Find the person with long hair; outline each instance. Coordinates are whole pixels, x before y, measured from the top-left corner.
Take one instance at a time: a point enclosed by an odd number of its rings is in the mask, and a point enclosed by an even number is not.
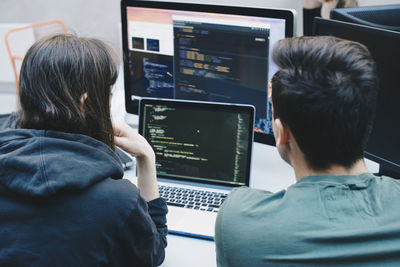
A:
[[[165,256],[167,227],[166,222],[167,207],[165,201],[159,197],[156,176],[154,152],[145,139],[124,123],[112,125],[110,113],[110,93],[118,75],[116,57],[106,44],[96,39],[77,37],[73,35],[57,35],[37,41],[28,51],[21,67],[19,89],[19,110],[10,117],[0,135],[0,266],[153,266],[161,264]],[[137,187],[123,177],[123,168],[115,152],[115,144],[137,158]]]

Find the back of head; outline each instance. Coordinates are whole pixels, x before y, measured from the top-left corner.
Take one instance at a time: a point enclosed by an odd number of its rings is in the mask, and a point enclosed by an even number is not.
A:
[[[272,80],[272,98],[275,118],[280,118],[283,123],[289,127],[293,134],[299,147],[304,154],[307,162],[312,169],[319,170],[327,169],[334,164],[350,168],[357,160],[361,159],[371,130],[375,111],[377,88],[377,78],[375,64],[367,48],[361,44],[332,37],[301,37],[282,40],[276,44],[273,53],[273,59],[280,69],[274,76]]]
[[[111,49],[101,41],[95,39],[81,38],[71,35],[57,35],[37,41],[28,51],[23,62],[20,75],[19,94],[21,109],[19,113],[18,123],[20,127],[26,128],[52,130],[88,135],[101,141],[113,148],[114,144],[110,112],[110,91],[118,75],[116,62]]]

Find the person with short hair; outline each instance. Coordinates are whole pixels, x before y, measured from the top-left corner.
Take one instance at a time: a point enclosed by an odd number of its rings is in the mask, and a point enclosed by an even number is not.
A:
[[[167,229],[166,220],[167,207],[165,201],[159,197],[156,179],[155,158],[154,152],[145,139],[124,123],[112,124],[110,114],[110,94],[118,74],[117,62],[112,50],[104,43],[96,39],[77,37],[73,35],[56,35],[37,41],[28,51],[22,63],[19,87],[19,111],[8,118],[0,134],[0,266],[154,266],[162,263],[165,255]],[[115,151],[115,144],[136,158],[138,170],[138,187],[125,179],[122,165]]]
[[[376,103],[378,84],[375,64],[367,48],[362,44],[333,37],[299,37],[278,41],[271,56],[279,68],[272,79],[268,93],[272,99],[273,127],[277,149],[283,159],[293,167],[297,182],[286,189],[276,193],[258,189],[240,188],[234,189],[222,206],[217,217],[215,238],[218,266],[317,266],[325,264],[347,266],[397,266],[400,261],[400,181],[389,177],[377,176],[368,172],[363,159],[363,155],[373,123]]]

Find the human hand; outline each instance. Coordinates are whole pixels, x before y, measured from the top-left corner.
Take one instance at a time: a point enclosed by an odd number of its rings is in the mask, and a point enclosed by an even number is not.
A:
[[[138,180],[137,185],[140,190],[140,194],[146,201],[150,201],[159,197],[156,175],[155,158],[155,154],[152,148],[146,139],[124,122],[119,122],[113,124],[115,139],[115,144],[136,158],[137,164],[137,176]]]
[[[154,152],[150,145],[145,138],[138,133],[130,127],[127,123],[123,122],[118,122],[113,124],[115,145],[116,145],[124,150],[134,157],[138,159],[145,156],[153,158],[154,156]]]

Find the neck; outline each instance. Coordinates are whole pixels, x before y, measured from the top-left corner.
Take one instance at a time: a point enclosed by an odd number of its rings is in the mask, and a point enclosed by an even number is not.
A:
[[[361,159],[357,161],[349,168],[346,168],[340,165],[331,165],[328,169],[322,170],[316,170],[309,168],[307,164],[305,162],[298,164],[293,164],[294,172],[295,170],[296,180],[300,180],[301,178],[309,176],[328,175],[334,175],[338,176],[343,175],[359,175],[364,173],[369,172],[365,165],[364,161],[365,160]]]
[[[341,165],[332,164],[330,167],[324,170],[316,170],[310,167],[308,163],[305,158],[304,154],[299,147],[295,139],[290,130],[289,129],[285,135],[278,135],[277,147],[280,154],[283,159],[292,166],[295,172],[296,180],[300,180],[301,178],[309,176],[330,175],[338,176],[345,175],[358,175],[369,172],[365,165],[365,163],[362,158],[356,161],[351,167],[347,168]],[[283,134],[285,129],[284,126],[279,126],[281,127]],[[278,118],[275,123],[279,125],[280,121]]]

